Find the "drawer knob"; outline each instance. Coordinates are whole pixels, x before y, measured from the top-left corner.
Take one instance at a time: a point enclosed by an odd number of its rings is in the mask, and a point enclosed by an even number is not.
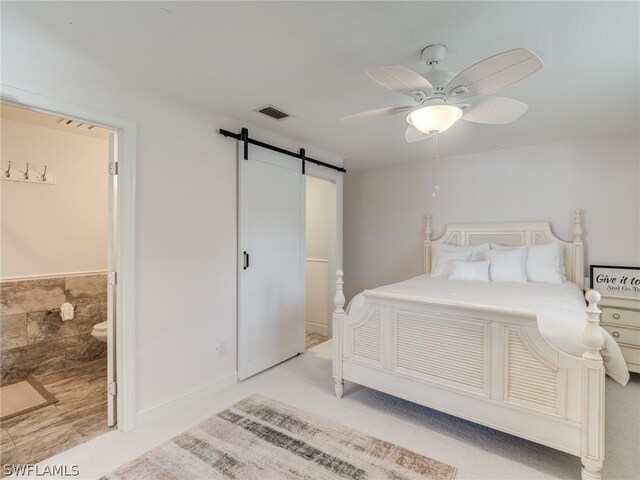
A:
[[[612,335],[614,338],[618,338],[620,337],[620,333],[616,331],[615,330],[612,334]]]
[[[618,313],[614,313],[613,316],[613,318],[617,320],[620,319],[620,314]]]

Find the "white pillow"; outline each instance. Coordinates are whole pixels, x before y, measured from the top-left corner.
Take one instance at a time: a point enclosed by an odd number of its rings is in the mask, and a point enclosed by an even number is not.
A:
[[[548,245],[531,246],[527,247],[527,257],[526,262],[527,276],[529,280],[534,282],[563,283],[564,280],[562,268],[564,265],[564,249],[562,245],[558,244],[546,244]]]
[[[455,260],[462,260],[464,261],[469,260],[471,253],[469,250],[459,250],[457,251],[439,251],[434,259],[434,265],[431,272],[431,277],[443,277],[448,278],[451,266],[451,262]]]
[[[480,244],[471,246],[465,246],[455,245],[443,243],[435,244],[436,254],[441,251],[454,251],[469,250],[471,253],[470,261],[480,261],[484,259],[484,252],[490,249],[491,247],[489,243]]]
[[[526,247],[526,258],[525,262],[527,279],[532,282],[558,283],[562,283],[566,280],[564,264],[564,248],[561,244],[555,243],[530,246]],[[502,250],[515,248],[496,244],[491,244],[491,248]]]
[[[519,248],[499,249],[490,250],[485,252],[485,259],[490,262],[489,269],[490,277],[491,281],[508,282],[518,282],[523,283],[527,282],[527,278],[525,268],[525,257],[526,251],[524,247]]]
[[[474,281],[487,282],[489,281],[489,261],[465,261],[455,260],[451,262],[451,272],[448,278],[450,280]]]

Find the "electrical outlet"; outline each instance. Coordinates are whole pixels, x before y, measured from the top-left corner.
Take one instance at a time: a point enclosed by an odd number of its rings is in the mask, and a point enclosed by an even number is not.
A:
[[[222,356],[226,353],[225,344],[224,342],[219,342],[221,343],[216,344],[215,349],[217,353],[218,356]]]

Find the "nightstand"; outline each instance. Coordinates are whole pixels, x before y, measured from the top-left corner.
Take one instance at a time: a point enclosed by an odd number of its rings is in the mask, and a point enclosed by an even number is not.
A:
[[[602,311],[601,322],[601,326],[610,333],[619,345],[627,364],[629,371],[633,372],[640,373],[640,298],[617,296],[602,294],[602,299],[599,305]]]

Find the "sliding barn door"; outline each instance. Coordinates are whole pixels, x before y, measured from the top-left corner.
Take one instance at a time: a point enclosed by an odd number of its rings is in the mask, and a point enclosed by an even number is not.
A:
[[[301,160],[255,146],[249,145],[248,160],[243,159],[243,149],[240,143],[239,176],[239,290],[238,373],[240,381],[305,351],[304,330],[304,246],[305,178],[301,173]]]

